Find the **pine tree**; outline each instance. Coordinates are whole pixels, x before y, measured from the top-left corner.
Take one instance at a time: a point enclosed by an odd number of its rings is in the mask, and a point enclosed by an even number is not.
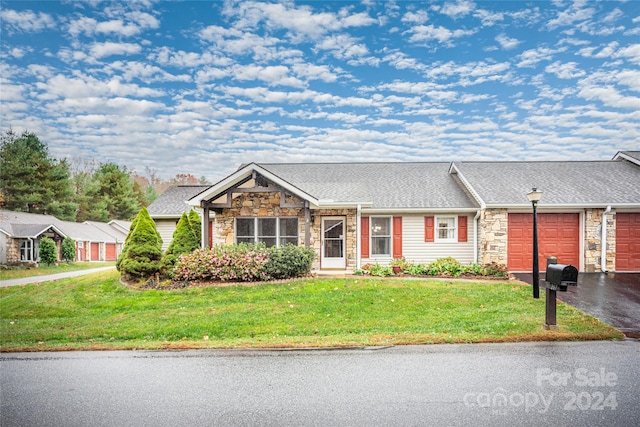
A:
[[[162,255],[162,240],[156,228],[155,223],[148,213],[147,208],[142,208],[135,219],[135,227],[132,226],[130,232],[125,241],[125,245],[116,266],[126,280],[135,279],[146,279],[152,277],[161,271],[162,267],[161,261]]]
[[[8,210],[53,215],[63,220],[75,221],[77,205],[73,201],[73,194],[70,177],[69,167],[66,160],[59,161],[49,156],[47,146],[39,140],[35,134],[26,131],[19,137],[10,130],[0,137],[0,199],[3,208]]]

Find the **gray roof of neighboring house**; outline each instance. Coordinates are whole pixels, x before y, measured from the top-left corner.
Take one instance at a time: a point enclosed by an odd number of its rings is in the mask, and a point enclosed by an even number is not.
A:
[[[186,202],[211,186],[209,185],[174,185],[165,190],[158,198],[147,207],[148,212],[151,217],[180,217],[183,212],[188,212],[191,208]]]
[[[114,229],[114,233],[108,233],[102,226],[97,227],[88,223],[79,223],[59,220],[58,218],[48,215],[0,210],[0,229],[4,230],[10,236],[19,238],[36,237],[44,231],[52,226],[58,230],[66,236],[78,241],[109,242],[121,242],[125,239],[116,236],[121,231]]]
[[[257,165],[319,200],[331,200],[335,202],[371,203],[370,209],[454,209],[477,208],[477,204],[468,196],[463,188],[448,173],[450,163],[438,162],[410,163],[387,163],[261,163]]]
[[[634,163],[640,165],[640,151],[620,151],[614,156],[613,160],[617,160],[622,159],[633,162]]]
[[[579,206],[600,205],[631,205],[640,206],[640,168],[632,163],[623,161],[546,161],[544,162],[456,162],[452,165],[470,185],[486,205],[500,205],[504,206],[523,205],[531,205],[526,196],[533,186],[544,193],[539,205],[572,205]]]

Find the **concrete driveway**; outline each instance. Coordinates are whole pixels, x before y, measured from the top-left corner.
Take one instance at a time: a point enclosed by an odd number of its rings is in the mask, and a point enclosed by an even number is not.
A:
[[[618,329],[629,338],[640,338],[640,273],[580,273],[578,279],[578,287],[569,287],[568,292],[557,292],[558,299],[575,307]],[[532,274],[514,274],[517,278],[527,283],[532,283]],[[541,273],[541,281],[544,277],[544,273]],[[543,293],[540,298],[545,298]]]

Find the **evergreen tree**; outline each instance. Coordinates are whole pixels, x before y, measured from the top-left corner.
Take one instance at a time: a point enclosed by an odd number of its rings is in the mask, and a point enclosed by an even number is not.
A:
[[[194,233],[187,213],[183,212],[174,232],[172,240],[163,257],[163,265],[167,273],[171,274],[177,258],[181,255],[190,253],[200,247],[200,241]]]
[[[194,233],[198,247],[200,247],[202,239],[202,223],[199,214],[195,210],[191,209],[188,215],[189,224],[193,233]]]
[[[4,209],[16,211],[53,215],[63,220],[75,221],[77,205],[73,201],[73,193],[71,185],[69,167],[66,160],[59,161],[49,156],[47,146],[39,140],[35,134],[26,131],[19,137],[10,130],[1,136],[0,157],[0,200]]]
[[[39,257],[41,261],[49,265],[55,263],[58,259],[57,252],[57,248],[54,240],[48,237],[44,237],[40,240],[39,247]]]
[[[133,279],[146,279],[151,277],[160,272],[162,268],[161,257],[162,259],[162,240],[156,228],[155,223],[148,213],[147,208],[142,208],[135,219],[135,228],[132,228],[125,241],[125,245],[116,266],[126,280]]]
[[[90,205],[86,213],[87,218],[91,220],[102,221],[107,221],[111,219],[117,219],[126,220],[132,218],[140,208],[139,196],[134,190],[133,182],[125,168],[122,171],[118,165],[111,163],[100,164],[98,169],[93,176],[93,181],[87,190],[87,200]]]
[[[67,262],[70,262],[75,260],[76,251],[75,242],[72,238],[66,237],[62,243],[61,251],[62,255],[62,259]]]

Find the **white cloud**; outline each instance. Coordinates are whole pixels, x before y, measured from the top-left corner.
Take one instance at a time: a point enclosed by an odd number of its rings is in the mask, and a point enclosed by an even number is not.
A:
[[[413,27],[407,31],[414,34],[409,39],[410,42],[417,43],[429,42],[435,40],[442,44],[446,44],[452,39],[473,35],[475,30],[469,30],[457,29],[452,31],[442,26],[437,27],[431,24],[429,25],[419,25]]]
[[[627,59],[631,62],[636,64],[640,64],[640,44],[633,44],[626,47],[619,49],[614,55],[614,57]]]
[[[588,3],[584,0],[580,0],[572,3],[568,9],[558,12],[557,17],[547,22],[547,27],[552,30],[564,26],[571,26],[578,22],[584,21],[592,18],[595,13],[595,9],[588,7],[582,7]]]
[[[512,49],[518,46],[518,45],[522,42],[514,38],[511,38],[507,36],[503,33],[502,33],[497,36],[496,36],[495,40],[499,43],[502,48],[508,50]]]
[[[581,77],[587,74],[585,71],[578,68],[578,64],[574,62],[563,63],[559,61],[556,61],[545,68],[545,72],[555,74],[558,78],[565,79],[573,79]]]
[[[433,6],[432,8],[444,14],[453,18],[457,18],[466,15],[470,13],[475,9],[475,5],[473,2],[466,0],[459,0],[455,3],[450,2],[446,2],[441,6]]]
[[[402,22],[406,22],[416,24],[424,24],[429,19],[427,12],[424,10],[419,10],[415,12],[410,11],[404,14],[401,20]]]
[[[8,9],[2,9],[0,12],[0,19],[3,24],[7,26],[9,33],[38,32],[48,29],[52,29],[56,27],[56,24],[53,18],[48,14],[40,12],[36,13],[30,10],[19,11]]]
[[[90,47],[90,53],[92,57],[97,58],[101,58],[114,55],[127,55],[136,54],[141,52],[141,46],[137,44],[131,43],[102,42],[101,42],[95,43]]]
[[[550,61],[553,57],[556,51],[548,48],[540,47],[541,48],[531,49],[523,52],[522,54],[518,55],[520,61],[517,63],[517,67],[535,67],[539,62],[544,61]]]

